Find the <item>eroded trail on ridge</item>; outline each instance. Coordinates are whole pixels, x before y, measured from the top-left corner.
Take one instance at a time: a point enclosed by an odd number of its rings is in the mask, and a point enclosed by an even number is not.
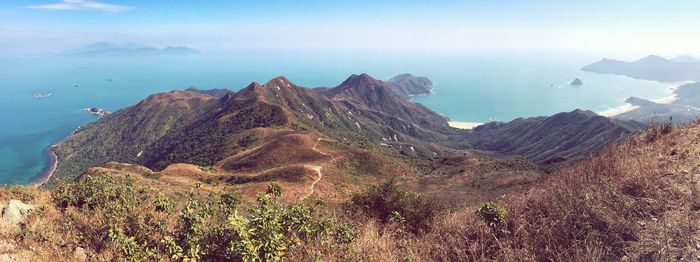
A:
[[[321,172],[322,166],[320,165],[305,165],[303,166],[307,168],[313,170],[317,173],[317,177],[312,183],[310,186],[309,191],[301,200],[303,200],[309,197],[314,194],[316,184],[321,180],[323,176],[322,171]],[[318,138],[312,149],[320,154],[331,157],[331,159],[323,163],[323,164],[332,162],[336,160],[341,157],[336,157],[329,153],[325,152],[322,151],[317,148],[318,144],[322,141],[326,141],[335,142],[334,140],[330,140],[326,139]]]

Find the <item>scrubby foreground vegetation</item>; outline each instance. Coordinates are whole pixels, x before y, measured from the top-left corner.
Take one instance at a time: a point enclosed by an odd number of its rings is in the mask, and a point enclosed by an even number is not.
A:
[[[524,191],[511,193],[468,208],[450,208],[422,196],[403,190],[400,181],[388,181],[371,187],[353,196],[340,208],[326,207],[321,199],[307,199],[303,203],[292,205],[281,202],[282,189],[274,183],[259,194],[255,205],[241,205],[242,201],[234,192],[216,195],[194,188],[189,195],[168,196],[156,188],[143,188],[128,178],[105,175],[88,175],[74,182],[61,184],[49,191],[23,188],[7,188],[0,191],[1,200],[19,199],[36,207],[17,228],[5,227],[2,232],[3,245],[10,243],[17,247],[4,253],[22,254],[21,259],[53,261],[78,259],[151,261],[155,260],[192,261],[273,261],[285,259],[296,261],[399,261],[467,261],[482,260],[505,261],[640,261],[677,260],[694,261],[700,259],[700,196],[698,182],[700,178],[700,123],[674,128],[670,125],[656,126],[573,166],[559,171]]]

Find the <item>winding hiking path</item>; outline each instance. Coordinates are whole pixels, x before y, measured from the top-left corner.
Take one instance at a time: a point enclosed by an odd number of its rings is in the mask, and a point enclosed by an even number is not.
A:
[[[306,196],[305,196],[301,199],[302,201],[307,198],[314,194],[316,184],[322,179],[323,175],[321,171],[322,166],[320,165],[305,165],[303,166],[307,168],[313,170],[317,173],[317,178],[314,180],[310,186],[309,191]],[[335,142],[334,140],[330,140],[326,139],[318,138],[317,141],[312,148],[312,150],[313,150],[320,154],[331,157],[331,159],[323,163],[328,163],[334,161],[340,157],[334,157],[332,154],[324,152],[316,148],[322,139],[324,141],[328,141]]]

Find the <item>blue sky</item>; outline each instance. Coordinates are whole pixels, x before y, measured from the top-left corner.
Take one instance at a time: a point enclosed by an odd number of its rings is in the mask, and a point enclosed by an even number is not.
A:
[[[99,41],[144,43],[158,46],[183,45],[210,51],[262,49],[361,50],[434,50],[449,51],[500,50],[521,52],[540,51],[577,51],[632,55],[655,53],[669,55],[683,53],[700,53],[700,19],[696,18],[700,12],[700,1],[629,1],[625,0],[611,1],[516,1],[500,0],[478,1],[379,1],[357,0],[353,1],[313,0],[278,1],[265,0],[251,1],[185,1],[179,0],[157,1],[99,0],[39,0],[25,1],[3,0],[0,6],[0,53],[24,53],[57,51]]]

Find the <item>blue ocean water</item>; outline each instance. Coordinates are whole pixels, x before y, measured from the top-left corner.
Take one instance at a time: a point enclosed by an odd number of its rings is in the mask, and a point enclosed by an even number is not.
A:
[[[284,75],[298,85],[310,87],[337,85],[353,73],[367,73],[379,79],[388,79],[397,74],[409,72],[421,76],[427,76],[437,84],[432,95],[413,99],[456,121],[487,122],[491,117],[504,122],[519,117],[546,115],[580,108],[601,111],[622,105],[625,98],[635,95],[644,98],[658,98],[670,95],[669,85],[614,76],[580,72],[579,68],[601,58],[588,55],[537,54],[479,55],[440,53],[337,53],[268,51],[264,52],[247,52],[176,57],[82,58],[38,57],[0,57],[0,183],[30,183],[34,177],[45,169],[50,160],[46,152],[48,147],[66,137],[74,128],[97,119],[81,110],[86,107],[100,107],[112,111],[135,103],[153,93],[196,86],[201,89],[216,88],[240,89],[253,81],[264,82],[278,75]],[[572,87],[567,84],[578,76],[585,84],[580,87]],[[51,96],[37,99],[31,95],[36,92],[52,92]]]

